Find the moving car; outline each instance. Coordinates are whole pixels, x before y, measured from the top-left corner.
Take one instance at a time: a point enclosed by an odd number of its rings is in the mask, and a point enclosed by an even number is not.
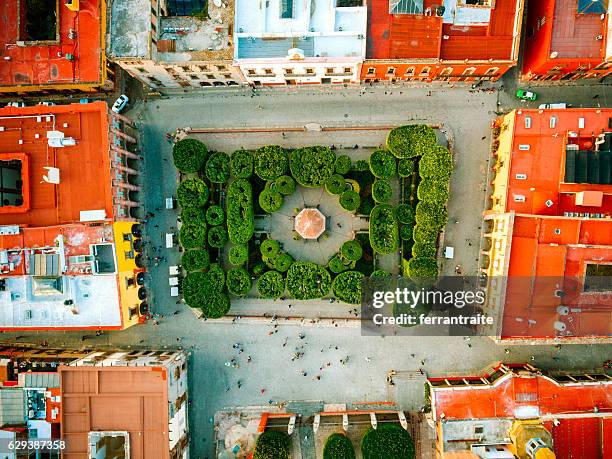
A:
[[[516,93],[516,97],[519,99],[523,100],[534,101],[537,99],[537,94],[531,91],[526,90],[522,89],[518,89]]]
[[[114,103],[111,109],[112,111],[116,113],[120,113],[125,107],[129,101],[129,99],[126,95],[122,94],[118,98]]]

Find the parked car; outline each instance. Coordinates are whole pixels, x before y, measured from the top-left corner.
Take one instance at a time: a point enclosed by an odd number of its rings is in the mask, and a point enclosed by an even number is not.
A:
[[[53,102],[46,101],[42,101],[38,103],[38,105],[47,106],[52,106],[57,105]]]
[[[15,107],[19,108],[24,107],[27,105],[23,102],[17,101],[11,101],[5,106],[8,107]]]
[[[121,94],[119,97],[114,103],[112,107],[112,111],[116,113],[120,113],[126,106],[129,101],[129,98],[125,95]]]
[[[531,91],[526,90],[522,89],[518,89],[516,93],[516,97],[519,99],[523,100],[534,101],[537,99],[537,94]]]
[[[537,107],[540,109],[563,109],[568,108],[568,104],[564,103],[548,103],[544,104],[541,104]]]
[[[91,100],[93,99],[85,98],[81,98],[79,101],[79,103],[83,104],[87,104],[93,101]]]

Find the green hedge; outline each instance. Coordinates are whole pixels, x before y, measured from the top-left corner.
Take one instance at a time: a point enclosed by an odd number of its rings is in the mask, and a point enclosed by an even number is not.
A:
[[[278,255],[280,251],[280,245],[277,240],[271,239],[267,239],[261,242],[260,251],[263,257],[272,258]]]
[[[282,274],[273,270],[266,272],[257,279],[257,289],[260,296],[267,299],[276,299],[281,297],[285,290],[285,280],[282,275]]]
[[[230,158],[225,152],[216,152],[211,154],[206,163],[205,170],[205,174],[209,181],[213,183],[225,183],[229,180],[230,172]]]
[[[231,268],[227,273],[227,277],[226,282],[228,290],[230,293],[236,296],[243,296],[247,294],[252,287],[251,277],[247,270],[243,268],[238,267],[236,268]]]
[[[355,240],[349,240],[344,243],[341,247],[340,252],[342,256],[348,260],[352,261],[356,261],[360,259],[363,254],[363,250],[360,244]]]
[[[245,179],[237,179],[229,184],[227,195],[227,225],[229,238],[232,243],[237,244],[246,244],[251,238],[254,231],[254,215],[252,199],[252,188],[250,183]]]
[[[437,140],[435,131],[430,126],[419,124],[421,125],[407,125],[396,128],[390,131],[387,138],[387,147],[393,155],[399,158],[411,158],[423,155],[437,145]]]
[[[358,160],[355,162],[354,169],[356,171],[365,171],[369,170],[369,162],[366,160]]]
[[[364,276],[363,274],[357,271],[346,271],[336,276],[332,284],[332,289],[336,298],[347,303],[354,304],[358,304],[361,302],[362,290],[362,280]]]
[[[335,164],[335,173],[343,175],[347,174],[350,170],[351,168],[352,162],[349,156],[345,155],[342,155],[337,157]]]
[[[173,158],[175,166],[177,169],[183,172],[188,173],[196,172],[200,170],[204,164],[208,153],[205,145],[201,142],[195,139],[183,139],[174,144],[173,149]]]
[[[255,153],[255,174],[263,180],[274,180],[287,173],[288,167],[288,160],[287,153],[281,146],[265,146],[258,149]]]
[[[345,259],[341,258],[340,254],[336,254],[329,260],[327,266],[332,273],[337,274],[351,269],[355,266],[355,262],[351,262],[350,264],[347,264]]]
[[[369,232],[370,244],[374,251],[383,254],[387,254],[395,252],[398,248],[399,241],[398,224],[395,215],[395,211],[393,207],[387,204],[379,204],[374,207],[370,215]]]
[[[339,202],[342,208],[349,212],[353,213],[358,209],[361,204],[361,200],[359,194],[352,190],[347,190],[342,193],[340,197]]]
[[[436,180],[449,180],[453,170],[453,159],[451,154],[447,148],[436,145],[424,154],[419,163],[419,175],[423,178],[428,178]]]
[[[347,185],[345,180],[343,176],[339,174],[334,174],[330,177],[329,177],[325,183],[325,188],[327,192],[333,195],[339,195],[347,189]]]
[[[408,225],[404,225],[400,228],[399,235],[401,240],[404,241],[408,241],[412,240],[413,234],[413,227]]]
[[[193,250],[186,250],[183,254],[181,258],[181,263],[182,267],[185,271],[190,272],[204,270],[208,268],[210,264],[210,259],[209,252],[204,249],[199,250],[195,249]]]
[[[406,224],[410,224],[414,223],[415,219],[415,213],[413,209],[410,205],[406,204],[401,204],[396,207],[396,217],[399,223]]]
[[[188,273],[183,281],[182,286],[183,296],[187,304],[192,307],[201,309],[205,316],[212,319],[224,316],[230,310],[230,304],[229,297],[223,291],[225,283],[225,275],[222,269],[217,265],[213,265],[207,273],[197,272]]]
[[[336,155],[329,147],[323,146],[312,146],[294,150],[290,156],[290,168],[293,178],[301,185],[307,187],[320,187],[329,179],[334,172],[335,167]]]
[[[249,254],[248,253],[248,248],[246,244],[238,244],[231,247],[228,254],[228,257],[230,264],[239,266],[245,263],[248,259]]]
[[[392,153],[385,149],[378,149],[371,154],[369,160],[369,166],[370,170],[375,177],[382,179],[388,179],[392,177],[396,174],[396,160]]]
[[[416,224],[413,229],[413,238],[415,242],[427,243],[430,242],[436,243],[439,230]]]
[[[207,233],[206,230],[206,226],[198,225],[182,224],[179,234],[179,239],[182,246],[186,249],[190,249],[194,248],[205,247],[207,241],[206,237]]]
[[[420,201],[426,201],[434,203],[438,203],[444,205],[448,201],[449,195],[449,188],[448,181],[444,180],[437,180],[426,178],[419,183],[417,190],[417,196]]]
[[[424,280],[437,278],[438,274],[438,269],[436,259],[429,257],[422,257],[418,258],[411,258],[408,262],[408,276],[413,280],[417,282]]]
[[[210,247],[217,248],[223,248],[227,242],[228,238],[226,228],[220,225],[219,226],[215,226],[209,229],[208,234],[208,243]]]
[[[290,195],[295,192],[296,188],[296,183],[292,176],[284,175],[276,179],[275,184],[275,190],[285,196]]]
[[[264,211],[268,213],[272,213],[278,211],[282,207],[283,203],[283,196],[280,192],[269,189],[264,189],[260,194],[258,199],[260,207]]]
[[[350,440],[346,435],[339,433],[334,433],[328,437],[324,445],[323,452],[323,459],[355,459],[355,450]]]
[[[252,459],[290,459],[291,441],[290,437],[285,432],[277,431],[265,431],[258,437]]]
[[[418,225],[429,228],[433,231],[438,230],[445,226],[448,220],[448,213],[444,204],[421,201],[416,205],[416,221]]]
[[[214,226],[223,224],[225,217],[225,213],[222,207],[217,205],[211,205],[206,211],[206,220],[209,225]]]
[[[253,172],[254,163],[253,156],[252,152],[245,150],[237,150],[231,155],[230,166],[230,173],[233,178],[250,178]]]
[[[392,195],[392,188],[390,184],[387,180],[379,179],[373,183],[372,188],[372,197],[376,203],[386,203],[391,199]]]
[[[331,277],[329,273],[325,268],[314,263],[298,261],[292,264],[287,273],[287,287],[292,296],[296,299],[303,300],[321,298],[328,294],[331,286]]]
[[[415,167],[413,161],[409,159],[401,159],[398,163],[398,175],[401,177],[407,177],[411,175],[414,171]]]
[[[183,207],[181,213],[181,220],[183,224],[206,225],[206,215],[205,210],[201,207]]]
[[[208,200],[209,196],[209,190],[206,184],[200,178],[191,178],[185,180],[180,183],[177,189],[177,196],[178,204],[184,209],[190,207],[197,207],[201,208],[204,207]]]
[[[364,435],[361,442],[361,450],[363,459],[415,459],[415,449],[413,441],[409,433],[398,424],[379,423],[376,429],[370,428]]]
[[[279,253],[274,259],[274,269],[282,273],[288,271],[290,267],[294,260],[290,254],[286,253]]]
[[[392,274],[384,270],[379,269],[372,272],[370,276],[369,275],[370,279],[376,279],[391,280],[392,276]]]
[[[435,241],[428,241],[424,242],[415,242],[412,248],[412,256],[415,258],[435,258],[437,250]]]

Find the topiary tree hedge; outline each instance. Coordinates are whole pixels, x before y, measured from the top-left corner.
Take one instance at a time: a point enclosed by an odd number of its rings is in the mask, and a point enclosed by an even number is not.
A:
[[[355,240],[349,240],[344,243],[341,247],[340,252],[342,256],[348,260],[352,261],[356,261],[361,258],[363,254],[363,250],[359,242]]]
[[[288,161],[287,152],[282,147],[273,145],[274,146],[265,146],[258,149],[255,153],[255,173],[263,180],[274,180],[287,173],[288,167]]]
[[[400,224],[412,224],[415,220],[415,213],[413,209],[410,205],[406,204],[401,204],[396,207],[396,217]]]
[[[334,172],[335,167],[336,155],[329,147],[323,146],[313,146],[296,149],[290,154],[290,168],[293,178],[301,185],[307,187],[320,187],[329,179]]]
[[[357,210],[361,204],[361,199],[358,193],[352,190],[347,190],[342,193],[340,197],[339,202],[342,208],[349,212],[353,213],[357,211]]]
[[[404,241],[409,241],[412,239],[413,235],[413,227],[408,225],[403,225],[400,229],[399,235],[401,240]]]
[[[217,205],[211,205],[206,211],[206,220],[209,225],[214,226],[223,224],[225,217],[225,213],[222,207]]]
[[[235,244],[246,244],[252,237],[254,230],[254,215],[252,199],[252,188],[250,183],[245,179],[237,179],[230,183],[227,193],[227,223],[228,235],[231,242]]]
[[[209,190],[206,184],[200,178],[192,178],[184,180],[180,183],[177,189],[177,196],[178,204],[184,209],[190,207],[195,207],[202,208],[207,203],[209,196]]]
[[[287,273],[287,288],[292,296],[296,299],[303,300],[321,298],[327,295],[331,287],[331,277],[328,271],[322,266],[309,262],[297,261],[292,264]]]
[[[230,264],[239,266],[245,263],[248,259],[249,254],[248,253],[248,247],[244,244],[239,244],[231,247],[228,254],[228,257]]]
[[[275,184],[275,190],[285,196],[290,195],[295,192],[296,188],[296,184],[294,179],[288,175],[284,175],[276,179]]]
[[[361,443],[361,450],[363,459],[415,459],[415,449],[413,441],[409,433],[398,424],[379,423],[376,429],[371,428],[363,435]]]
[[[206,226],[201,225],[183,224],[180,229],[179,234],[179,239],[182,246],[186,249],[205,247],[207,242],[206,235]]]
[[[375,252],[386,254],[392,253],[398,249],[399,240],[398,225],[395,215],[395,211],[393,207],[387,204],[377,204],[370,214],[369,233],[370,244]]]
[[[391,152],[385,149],[378,149],[371,154],[369,160],[369,166],[370,170],[374,176],[380,179],[388,179],[392,177],[396,174],[396,159]]]
[[[266,239],[261,243],[260,247],[260,251],[263,257],[272,258],[278,255],[280,251],[280,245],[277,240],[271,239]]]
[[[230,158],[225,152],[213,152],[206,162],[205,169],[205,174],[209,181],[213,183],[225,183],[229,180],[230,172]]]
[[[183,207],[181,213],[181,220],[183,224],[206,225],[206,217],[205,210],[201,207]]]
[[[260,194],[258,199],[260,207],[264,211],[268,213],[272,213],[278,211],[282,207],[283,203],[283,195],[277,191],[270,189],[264,189]]]
[[[439,230],[417,224],[413,229],[413,238],[415,242],[427,243],[430,242],[436,243]]]
[[[376,279],[391,280],[392,276],[393,275],[389,272],[384,270],[379,269],[374,271],[369,275],[370,279]]]
[[[291,439],[285,432],[277,431],[265,431],[258,437],[253,454],[252,459],[290,459]]]
[[[236,268],[231,268],[227,273],[227,277],[226,282],[228,290],[230,293],[236,296],[243,296],[247,294],[252,287],[252,282],[251,277],[247,270],[243,268],[238,267]]]
[[[346,181],[342,175],[338,174],[334,174],[330,177],[329,177],[325,183],[325,188],[327,192],[333,195],[339,195],[345,191],[347,187]]]
[[[389,182],[382,179],[378,179],[373,183],[372,188],[372,197],[376,203],[386,203],[391,199],[392,195],[392,188]]]
[[[405,158],[411,158],[423,155],[437,145],[437,140],[435,131],[429,126],[421,124],[415,125],[408,125],[395,128],[390,131],[387,138],[387,147],[393,155],[400,159]]]
[[[262,298],[273,299],[281,298],[285,290],[285,280],[280,272],[272,270],[266,272],[259,277],[257,281],[257,289],[259,294]]]
[[[337,157],[335,164],[335,173],[343,175],[347,174],[350,170],[351,168],[352,162],[349,156],[345,155],[342,155]]]
[[[230,173],[232,177],[237,178],[242,178],[246,179],[250,178],[253,172],[254,161],[252,152],[243,149],[235,151],[231,156],[230,163]]]
[[[367,160],[357,160],[354,165],[354,170],[357,171],[365,171],[369,170],[369,164]]]
[[[437,250],[435,241],[428,241],[424,242],[415,242],[412,248],[412,256],[415,258],[435,258]]]
[[[326,439],[323,450],[323,459],[355,459],[355,450],[349,438],[345,435],[341,433],[334,433]]]
[[[414,166],[414,162],[411,160],[406,158],[404,159],[400,159],[398,163],[398,175],[403,178],[407,177],[413,174],[415,168]]]
[[[203,250],[194,249],[192,250],[186,250],[183,254],[181,258],[181,265],[184,270],[188,272],[192,272],[197,271],[204,270],[208,268],[210,264],[210,260],[209,251],[202,249]]]
[[[444,180],[437,180],[426,178],[419,183],[417,190],[417,196],[420,201],[426,201],[443,205],[445,205],[449,197],[449,188],[448,181]]]
[[[416,282],[419,282],[424,280],[437,278],[438,274],[438,269],[436,260],[434,258],[426,257],[413,257],[408,262],[407,268],[409,277]]]
[[[419,226],[429,228],[433,231],[438,230],[445,226],[448,220],[448,213],[444,204],[428,202],[429,201],[420,201],[416,207],[416,221]]]
[[[362,290],[362,280],[364,276],[363,274],[357,271],[348,271],[340,273],[336,276],[332,284],[332,289],[336,298],[347,303],[354,304],[358,304],[361,302]]]
[[[352,262],[349,264],[347,264],[345,259],[341,258],[340,254],[335,254],[328,262],[328,267],[331,272],[335,274],[338,274],[353,268],[356,262]]]
[[[205,316],[212,319],[224,316],[230,310],[230,304],[229,297],[223,291],[225,284],[225,275],[223,270],[217,265],[212,265],[207,273],[199,272],[189,272],[183,281],[182,286],[183,296],[187,304],[192,307],[201,309]]]
[[[201,142],[195,139],[184,139],[175,143],[173,147],[173,158],[175,166],[178,170],[186,173],[190,173],[199,171],[205,163],[207,156],[207,150],[205,145]]]
[[[274,259],[274,269],[282,273],[288,271],[290,267],[294,260],[290,254],[286,253],[279,253]]]
[[[217,248],[223,248],[227,242],[228,238],[226,230],[223,226],[219,225],[220,226],[215,226],[211,228],[208,232],[208,243],[210,247]]]
[[[453,159],[451,154],[447,148],[437,145],[429,149],[421,158],[419,164],[419,174],[423,179],[428,178],[436,180],[449,180],[453,170]]]

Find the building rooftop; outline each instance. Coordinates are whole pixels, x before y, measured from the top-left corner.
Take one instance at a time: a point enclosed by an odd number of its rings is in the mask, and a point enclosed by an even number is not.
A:
[[[359,60],[365,56],[365,37],[367,26],[367,7],[359,6],[362,1],[316,0],[271,0],[267,2],[257,2],[249,0],[236,0],[236,8],[235,31],[236,43],[234,55],[236,59],[271,58],[286,58],[290,49],[299,49],[305,58],[315,57],[324,58],[352,57]]]
[[[113,218],[113,210],[108,132],[108,111],[105,102],[96,102],[88,104],[78,104],[51,106],[36,106],[20,108],[10,107],[0,108],[0,168],[5,184],[11,183],[11,187],[3,193],[0,210],[0,225],[50,226],[59,224],[76,222],[89,218],[85,211],[100,211],[98,218],[103,214],[105,218]],[[60,146],[47,137],[58,131],[64,135],[62,141],[66,146]],[[52,176],[55,171],[47,168],[59,169],[59,183],[55,184]]]
[[[413,1],[423,8],[408,8],[404,14],[391,14],[403,3],[396,0],[367,0],[369,14],[366,58],[371,59],[426,59],[459,60],[516,60],[518,51],[515,38],[519,33],[521,17],[517,17],[517,10],[521,0],[498,0],[490,2],[486,0],[477,6],[464,4],[461,0],[443,0],[444,11],[441,16],[437,11],[441,1],[425,0]],[[494,6],[488,6],[492,2]]]
[[[26,90],[31,89],[60,89],[68,85],[79,85],[102,86],[106,77],[106,65],[104,53],[105,18],[106,0],[92,0],[80,1],[80,11],[70,11],[63,1],[35,2],[28,0],[5,0],[0,3],[0,54],[3,59],[0,69],[0,92],[12,89]]]

